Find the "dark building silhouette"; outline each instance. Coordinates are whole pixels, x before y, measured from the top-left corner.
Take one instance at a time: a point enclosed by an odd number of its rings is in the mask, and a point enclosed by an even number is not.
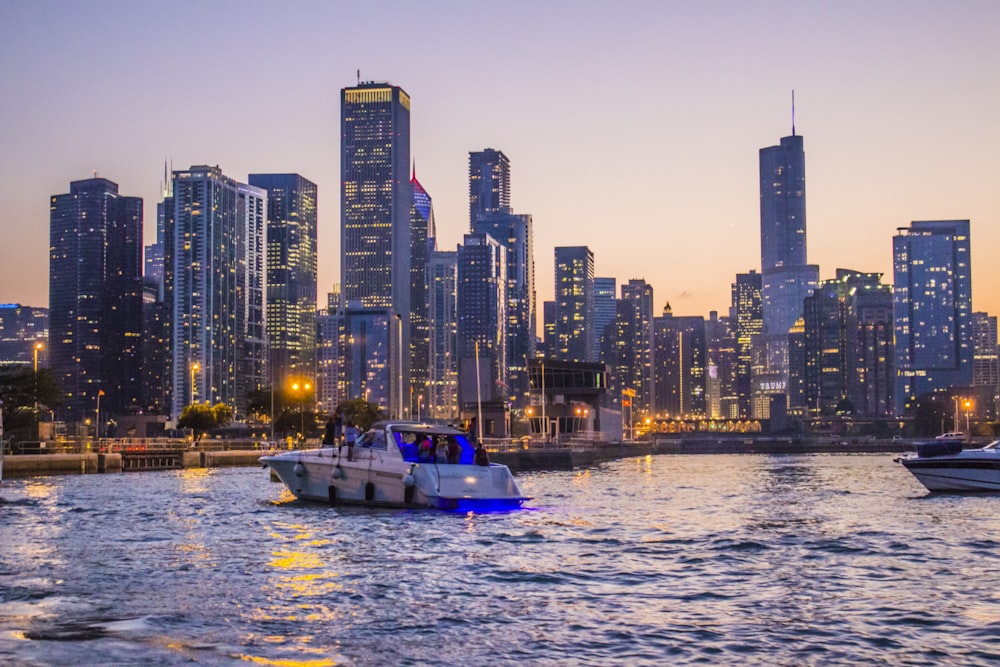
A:
[[[142,287],[142,198],[119,195],[117,183],[96,177],[70,183],[70,193],[50,197],[50,367],[66,393],[65,416],[71,420],[81,420],[95,413],[100,392],[102,419],[139,410],[141,393]]]
[[[700,316],[674,316],[668,303],[661,317],[654,318],[653,355],[655,390],[654,412],[657,416],[684,417],[707,417],[706,386],[706,350],[705,319]]]

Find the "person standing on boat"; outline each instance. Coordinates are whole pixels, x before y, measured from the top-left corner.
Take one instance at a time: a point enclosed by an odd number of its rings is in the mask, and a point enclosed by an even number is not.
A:
[[[454,437],[449,437],[447,444],[447,462],[450,464],[456,464],[460,463],[461,453],[461,447]]]
[[[437,443],[436,450],[436,462],[440,464],[441,463],[448,463],[448,444],[442,439]]]
[[[334,415],[334,444],[340,444],[342,441],[344,425],[341,408],[337,408]]]
[[[322,442],[323,446],[335,446],[337,439],[335,433],[335,421],[333,417],[330,417],[325,425],[323,438]]]
[[[353,453],[358,434],[358,430],[350,419],[346,423],[344,434],[345,434],[345,439],[348,449],[348,459],[349,461],[353,460]]]

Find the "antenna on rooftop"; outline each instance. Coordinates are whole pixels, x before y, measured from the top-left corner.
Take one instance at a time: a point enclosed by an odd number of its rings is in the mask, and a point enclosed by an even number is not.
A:
[[[795,136],[796,132],[795,131],[795,99],[794,88],[792,91],[792,136]]]
[[[357,85],[360,85],[360,69],[357,69]]]

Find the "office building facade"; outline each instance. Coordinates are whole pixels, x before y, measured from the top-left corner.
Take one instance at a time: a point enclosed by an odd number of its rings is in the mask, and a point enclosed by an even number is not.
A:
[[[973,376],[973,353],[971,296],[970,225],[969,220],[947,220],[943,221],[913,221],[909,227],[899,228],[893,239],[894,269],[894,303],[895,360],[897,365],[896,416],[904,416],[922,394],[945,391],[951,387],[972,385]]]
[[[592,251],[584,246],[558,247],[554,248],[555,262],[555,348],[552,356],[563,361],[591,362],[596,360],[597,355],[594,349],[593,321],[594,301],[594,256]]]
[[[266,328],[268,344],[268,386],[276,388],[286,388],[295,382],[315,384],[316,370],[317,297],[316,292],[317,250],[317,186],[297,173],[286,174],[249,174],[248,183],[263,190],[267,193],[267,276],[266,297],[267,303]]]
[[[491,148],[480,151],[469,153],[469,187],[470,231],[475,231],[475,222],[487,216],[502,212],[509,212],[511,208],[510,189],[510,161],[503,152]]]
[[[411,233],[410,216],[412,201],[410,182],[410,98],[402,88],[383,83],[363,82],[357,86],[342,89],[341,94],[341,286],[348,318],[364,309],[389,310],[397,320],[403,350],[409,350],[411,299]],[[409,379],[409,353],[387,359],[389,375],[396,381],[389,382],[386,408],[391,415],[401,415],[406,408],[404,394],[408,395]],[[375,321],[364,315],[366,326]],[[347,322],[348,330],[356,328]]]
[[[50,368],[66,394],[64,416],[70,420],[81,420],[95,414],[99,397],[104,418],[139,411],[141,404],[141,346],[143,326],[142,287],[142,253],[143,205],[142,198],[119,195],[118,185],[107,179],[96,177],[70,183],[70,193],[52,196],[50,202],[50,265],[49,270]]]
[[[456,330],[458,361],[458,406],[463,411],[479,402],[509,401],[509,380],[507,354],[507,266],[506,247],[487,234],[467,234],[457,250],[457,325]]]
[[[171,336],[171,415],[177,419],[185,406],[193,402],[229,405],[237,416],[245,415],[249,394],[267,386],[266,301],[266,191],[224,176],[220,168],[201,165],[173,173],[173,204],[171,253],[167,254],[166,286]]]

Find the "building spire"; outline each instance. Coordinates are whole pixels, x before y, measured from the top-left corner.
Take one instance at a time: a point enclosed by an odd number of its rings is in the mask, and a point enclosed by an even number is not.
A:
[[[415,162],[415,157],[412,161],[412,176],[411,181],[416,181]]]
[[[792,114],[792,134],[793,138],[796,134],[795,127],[795,94],[793,88],[791,92],[792,100],[792,108],[791,106]]]

